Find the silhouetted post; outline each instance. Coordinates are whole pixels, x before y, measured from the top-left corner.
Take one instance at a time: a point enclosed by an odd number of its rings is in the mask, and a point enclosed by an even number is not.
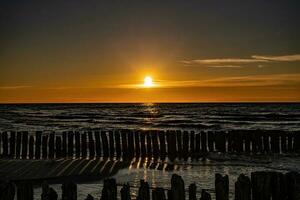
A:
[[[264,132],[263,139],[264,152],[267,153],[271,152],[270,151],[270,136],[268,132]]]
[[[165,131],[159,131],[158,135],[159,137],[160,152],[160,156],[161,160],[165,160],[166,156],[166,146],[165,135]]]
[[[148,131],[145,132],[147,141],[146,143],[147,151],[147,157],[150,158],[152,157],[152,150],[151,139],[150,132]]]
[[[243,174],[241,174],[238,178],[236,182],[235,183],[235,200],[251,200],[251,183],[250,178],[246,176]]]
[[[138,193],[137,200],[150,200],[150,197],[149,184],[143,180],[140,180],[140,185]]]
[[[286,179],[285,175],[279,172],[270,172],[271,174],[271,179],[272,183],[271,184],[272,196],[272,200],[279,200],[286,199],[287,193],[287,191],[286,184],[287,186]]]
[[[197,190],[196,184],[194,183],[193,183],[189,185],[189,200],[197,200],[196,194]]]
[[[116,151],[116,157],[119,158],[121,157],[121,151],[122,153],[121,148],[120,132],[119,131],[115,131],[114,138],[115,136]]]
[[[17,136],[16,151],[16,159],[19,159],[20,158],[21,148],[21,136],[22,138],[21,132],[17,132]]]
[[[8,136],[7,132],[3,132],[2,135],[2,146],[3,150],[2,155],[4,157],[8,157]]]
[[[281,139],[280,137],[281,143],[281,151],[282,153],[286,153],[287,151],[287,136],[285,132],[282,132],[281,135]]]
[[[55,134],[53,133],[51,133],[49,137],[49,159],[53,159],[54,157],[55,142]]]
[[[79,132],[75,132],[75,156],[76,158],[80,158],[81,152],[81,147],[80,140],[81,134]]]
[[[140,133],[140,137],[141,149],[141,157],[144,158],[146,157],[146,142],[145,135],[145,131],[143,131]]]
[[[116,180],[114,179],[105,179],[104,181],[104,185],[102,191],[101,200],[117,200],[117,189]]]
[[[13,158],[15,157],[15,153],[16,143],[15,132],[13,131],[11,132],[10,133],[10,157]]]
[[[211,195],[203,189],[202,188],[201,196],[200,200],[211,200]]]
[[[31,135],[29,138],[29,159],[33,159],[34,155],[34,137]]]
[[[73,148],[74,148],[73,142],[74,144],[73,139],[74,141],[74,135],[73,131],[69,131],[68,134],[68,157],[69,157],[73,158],[73,154],[74,150]]]
[[[165,193],[164,189],[162,188],[154,188],[152,191],[152,200],[166,200]]]
[[[128,183],[126,184],[124,184],[121,189],[120,191],[121,195],[121,200],[131,200],[130,189],[130,187]]]
[[[115,154],[115,149],[114,144],[115,146],[114,137],[114,132],[113,131],[109,131],[108,133],[109,137],[109,143],[110,157],[113,158]]]
[[[271,148],[273,153],[279,153],[279,136],[278,132],[274,132],[271,136]]]
[[[131,160],[134,156],[134,138],[133,133],[130,129],[127,133],[128,137],[128,153],[130,159],[131,157]]]
[[[45,159],[48,157],[47,145],[48,139],[48,135],[44,135],[43,137],[42,135],[42,158]]]
[[[60,136],[56,136],[56,142],[55,140],[56,144],[55,152],[56,154],[56,158],[61,158],[62,156],[61,149],[62,151],[61,147],[62,149],[62,144],[61,137]]]
[[[294,134],[294,150],[295,152],[300,153],[300,131],[295,131]]]
[[[33,200],[33,187],[31,183],[29,182],[22,182],[17,185],[17,200]]]
[[[237,153],[242,153],[243,151],[243,138],[241,130],[240,132],[239,130],[236,134],[236,142],[237,140],[236,149]],[[262,145],[261,147],[262,142],[261,144],[261,138],[259,134],[259,141],[260,139],[259,148],[261,152],[262,149]]]
[[[269,200],[271,196],[271,177],[269,173],[267,172],[252,172],[251,174],[252,192],[252,199],[255,200]]]
[[[158,136],[157,131],[151,131],[151,135],[153,148],[153,156],[156,160],[159,156],[159,149],[158,140]]]
[[[245,130],[243,131],[243,135],[245,146],[245,147],[244,151],[249,154],[251,151],[251,142],[250,144],[251,138],[250,139],[251,135],[249,132],[250,131]]]
[[[81,135],[81,156],[82,158],[86,158],[87,156],[87,136],[85,132]]]
[[[190,155],[193,160],[195,156],[195,133],[196,132],[192,131],[190,133]]]
[[[41,155],[41,145],[42,141],[41,140],[41,136],[42,132],[41,131],[37,131],[36,133],[35,142],[35,159],[40,159]]]
[[[215,135],[215,146],[217,150],[217,151],[225,153],[226,151],[226,136],[225,132],[218,131],[220,132],[216,132]],[[210,134],[209,132],[208,134]]]
[[[63,183],[61,187],[62,191],[62,200],[77,200],[77,187],[76,183],[75,183],[72,181],[68,181],[64,183]]]
[[[101,157],[101,144],[100,135],[99,131],[95,131],[94,133],[96,148],[96,155],[98,158]]]
[[[15,194],[15,187],[13,183],[9,182],[5,182],[0,184],[0,199],[3,200],[14,200]]]
[[[167,134],[167,138],[168,154],[168,158],[172,161],[174,161],[176,157],[176,137],[175,132],[171,131],[167,131],[166,134]]]
[[[289,132],[288,137],[287,135],[288,139],[288,152],[291,152],[289,153],[294,152],[293,141],[294,137],[294,133],[293,132]]]
[[[42,184],[42,189],[41,200],[57,200],[58,198],[58,194],[56,192],[53,188],[49,187],[48,183],[45,180]]]
[[[23,132],[22,137],[22,159],[26,159],[27,157],[28,143],[28,132],[24,131],[26,132]]]
[[[103,156],[104,158],[108,158],[109,156],[109,149],[107,136],[106,131],[101,131],[101,138],[102,142]]]
[[[199,132],[198,135],[197,133],[195,137],[196,139],[196,145],[195,149],[196,153],[196,159],[199,159],[201,151],[201,145],[200,147],[201,143],[200,140],[201,142],[201,136]]]
[[[62,157],[67,157],[67,132],[63,132],[62,135]]]
[[[183,179],[181,178],[182,177],[176,174],[173,174],[171,180],[171,189],[172,199],[175,200],[185,200],[185,188]]]
[[[178,157],[181,159],[183,157],[182,152],[183,154],[182,139],[182,134],[181,130],[177,130],[176,133],[177,147]]]
[[[289,172],[285,174],[286,180],[286,184],[287,192],[286,190],[287,196],[286,200],[296,200],[300,199],[300,187],[299,178],[300,174],[296,172]]]
[[[94,147],[95,143],[93,137],[93,136],[92,132],[88,132],[89,146],[89,158],[94,158],[95,156],[95,145]]]
[[[207,151],[207,147],[206,136],[206,132],[201,131],[201,151],[204,153],[208,152]]]
[[[214,150],[214,141],[216,140],[215,138],[217,134],[220,134],[220,132],[216,133],[212,131],[209,131],[207,132],[208,136],[207,134],[208,140],[207,138],[208,142],[208,148],[209,152],[213,152]]]
[[[120,132],[121,136],[122,146],[122,157],[124,158],[128,158],[128,151],[127,153],[128,149],[127,136],[127,135],[125,131],[126,130],[121,130]]]
[[[229,198],[229,182],[228,175],[225,175],[224,177],[220,174],[217,173],[215,176],[215,188],[216,196],[216,200],[228,200]]]
[[[184,131],[183,134],[183,156],[184,160],[187,160],[189,156],[189,133],[186,131]]]
[[[89,193],[85,199],[86,200],[94,200],[94,197],[91,195]]]
[[[138,158],[141,156],[140,151],[140,138],[139,140],[140,136],[139,138],[140,132],[135,131],[134,134],[135,149],[135,157]]]

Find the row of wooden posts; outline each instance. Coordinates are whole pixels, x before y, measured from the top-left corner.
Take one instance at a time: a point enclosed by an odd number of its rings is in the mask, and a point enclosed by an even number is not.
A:
[[[46,159],[63,158],[67,157],[71,158],[118,157],[128,158],[139,157],[149,157],[165,159],[167,157],[172,160],[176,158],[198,158],[209,152],[238,153],[260,154],[267,153],[293,153],[300,152],[300,132],[266,131],[231,131],[227,132],[223,131],[207,132],[202,131],[197,133],[193,131],[154,131],[156,130],[146,131],[116,130],[110,131],[64,132],[60,134],[37,132],[34,135],[27,132],[4,132],[0,133],[0,140],[1,144],[0,151],[0,155],[5,158],[30,159]]]
[[[300,189],[299,174],[294,172],[289,172],[285,174],[278,172],[272,172],[262,171],[251,173],[251,178],[245,175],[241,174],[235,183],[234,200],[299,200],[300,196]],[[190,184],[187,192],[185,189],[185,183],[181,176],[173,173],[171,180],[171,188],[167,189],[159,187],[155,188],[150,188],[149,184],[143,180],[140,181],[140,186],[137,195],[137,200],[183,200],[187,199],[192,200],[197,200],[197,187],[195,183]],[[14,200],[15,194],[15,188],[17,188],[17,200],[34,200],[34,195],[32,182],[26,181],[15,184],[9,181],[0,184],[0,200]],[[229,200],[229,179],[228,175],[223,176],[220,174],[215,174],[215,187],[214,191],[216,200]],[[103,181],[104,182],[100,200],[118,200],[118,186],[115,179],[110,178]],[[77,184],[69,180],[61,185],[62,193],[62,200],[77,200]],[[46,183],[45,181],[42,185],[42,189],[41,200],[58,200],[58,193]],[[130,186],[128,183],[121,186],[119,199],[124,200],[131,200]],[[210,194],[207,190],[202,189],[200,200],[211,200],[212,198]],[[92,195],[88,194],[85,200],[95,200]]]

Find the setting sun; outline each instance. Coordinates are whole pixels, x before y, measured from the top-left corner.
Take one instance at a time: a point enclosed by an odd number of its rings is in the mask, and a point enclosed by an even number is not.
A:
[[[152,77],[148,76],[147,75],[144,79],[144,87],[149,87],[147,88],[153,87],[153,82]]]

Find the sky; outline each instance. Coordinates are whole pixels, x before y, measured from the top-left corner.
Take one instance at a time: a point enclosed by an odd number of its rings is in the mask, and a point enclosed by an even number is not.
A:
[[[111,102],[272,102],[282,101],[300,102],[300,1],[287,0],[216,1],[218,0],[172,1],[123,1],[119,0],[103,1],[56,0],[36,1],[28,0],[24,1],[4,0],[0,2],[0,103]],[[154,87],[142,87],[145,75],[153,78]]]

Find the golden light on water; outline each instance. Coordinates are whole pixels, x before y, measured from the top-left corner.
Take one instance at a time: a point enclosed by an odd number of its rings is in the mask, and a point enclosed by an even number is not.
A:
[[[144,87],[151,88],[149,87],[153,87],[153,80],[151,76],[146,76],[144,79]]]

